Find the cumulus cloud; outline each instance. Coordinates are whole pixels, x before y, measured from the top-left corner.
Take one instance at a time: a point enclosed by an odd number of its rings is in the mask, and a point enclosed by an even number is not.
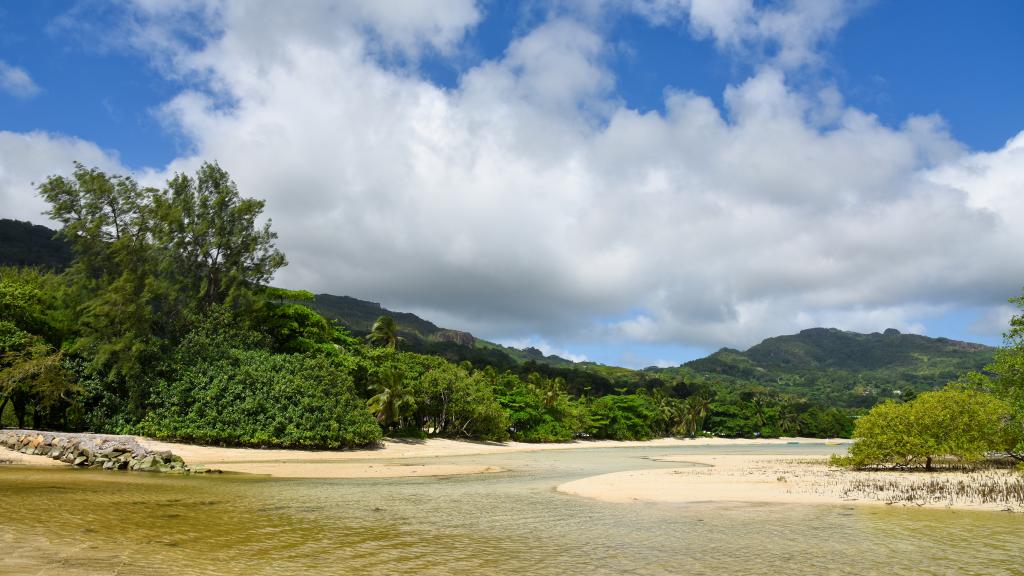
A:
[[[499,342],[503,346],[520,349],[534,348],[540,351],[547,356],[554,355],[575,362],[582,362],[587,361],[587,356],[583,354],[575,354],[566,349],[554,346],[543,338],[537,336],[533,336],[528,338],[522,338],[503,340]]]
[[[73,162],[79,161],[89,166],[95,166],[113,173],[127,173],[115,154],[102,150],[93,143],[73,138],[41,132],[18,133],[0,130],[0,204],[3,208],[0,217],[30,221],[36,223],[50,223],[43,214],[49,207],[36,193],[36,185],[51,175],[68,175],[73,169]]]
[[[0,90],[4,91],[16,97],[23,98],[29,98],[39,93],[40,89],[25,70],[19,67],[14,66],[0,59]]]
[[[851,16],[867,2],[863,0],[786,0],[756,3],[752,0],[629,0],[626,7],[642,15],[656,25],[673,25],[685,20],[696,37],[712,39],[720,49],[740,54],[758,61],[766,59],[778,67],[793,68],[818,62],[820,45],[833,38]]]
[[[746,346],[766,337],[820,324],[863,330],[923,330],[922,321],[957,306],[992,307],[1019,291],[1024,264],[1014,251],[1024,241],[1021,135],[994,153],[971,152],[954,139],[938,116],[911,117],[895,128],[844,102],[835,87],[812,94],[791,87],[788,69],[813,61],[816,47],[845,21],[850,5],[836,2],[771,3],[644,2],[652,22],[684,14],[696,34],[710,35],[725,49],[750,50],[769,41],[775,48],[754,75],[725,89],[722,108],[705,95],[677,90],[667,92],[664,111],[637,112],[616,97],[614,72],[606,64],[608,42],[595,28],[566,16],[549,19],[513,41],[500,57],[467,68],[454,87],[438,87],[410,66],[388,61],[387,52],[452,51],[481,15],[470,3],[456,3],[455,17],[425,14],[417,19],[362,5],[218,3],[197,8],[214,31],[198,43],[175,43],[174,73],[206,78],[167,103],[162,112],[170,125],[191,139],[195,153],[172,162],[165,171],[190,170],[204,159],[220,161],[247,195],[264,198],[291,264],[276,280],[283,285],[371,298],[393,307],[427,311],[441,323],[507,342],[542,333],[546,343],[579,340],[666,342],[698,346]]]

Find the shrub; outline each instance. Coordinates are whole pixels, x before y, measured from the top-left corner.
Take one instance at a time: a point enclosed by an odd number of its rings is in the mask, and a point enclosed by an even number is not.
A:
[[[930,470],[934,459],[949,457],[965,463],[974,462],[985,458],[988,453],[1005,451],[1012,444],[1011,411],[1006,403],[985,392],[947,388],[940,391],[923,393],[911,402],[901,403],[889,401],[879,405],[857,421],[854,432],[855,443],[850,450],[851,464],[857,467],[884,465],[900,467],[923,465]]]
[[[231,350],[222,359],[202,361],[184,369],[173,379],[160,382],[154,394],[154,408],[137,428],[139,433],[159,438],[217,444],[258,446],[320,448],[338,448],[373,444],[381,439],[381,429],[354,392],[350,374],[340,369],[326,356],[315,357],[289,354],[274,354],[265,350]]]

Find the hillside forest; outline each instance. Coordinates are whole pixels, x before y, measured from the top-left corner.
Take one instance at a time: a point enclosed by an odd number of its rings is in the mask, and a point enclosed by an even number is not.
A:
[[[1020,377],[1020,333],[1012,332],[1006,350],[889,331],[871,336],[821,328],[767,340],[745,352],[727,349],[678,367],[635,370],[567,360],[501,346],[357,299],[270,286],[275,272],[288,264],[269,221],[262,222],[263,201],[244,197],[224,169],[207,162],[194,174],[177,174],[161,189],[142,187],[133,179],[76,164],[72,177],[51,176],[37,188],[50,207],[46,215],[62,227],[56,232],[21,222],[0,222],[0,425],[132,434],[217,445],[338,448],[376,444],[384,435],[549,442],[583,438],[633,440],[664,436],[774,437],[779,436],[850,437],[856,418],[881,401],[901,404],[960,377],[985,394],[1015,389],[1006,382]]]

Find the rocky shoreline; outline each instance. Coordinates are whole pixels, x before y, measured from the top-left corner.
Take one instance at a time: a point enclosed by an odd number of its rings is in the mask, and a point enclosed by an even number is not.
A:
[[[182,458],[167,450],[151,450],[139,444],[133,437],[101,434],[45,432],[30,430],[5,429],[0,431],[0,446],[23,454],[45,456],[77,467],[110,470],[123,470],[177,474],[206,473],[207,469],[201,466],[188,466]]]

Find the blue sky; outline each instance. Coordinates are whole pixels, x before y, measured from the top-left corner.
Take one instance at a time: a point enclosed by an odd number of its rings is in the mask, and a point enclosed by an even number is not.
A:
[[[157,11],[147,3],[27,2],[0,5],[0,124],[13,150],[33,150],[30,163],[0,160],[2,216],[34,219],[39,207],[24,184],[67,169],[72,157],[155,180],[209,158],[221,161],[250,194],[264,197],[294,267],[279,279],[289,284],[380,301],[486,337],[614,364],[679,363],[724,345],[742,348],[768,336],[826,322],[857,330],[901,329],[995,344],[1009,310],[1002,304],[1024,284],[1020,269],[993,253],[990,268],[929,236],[900,236],[921,222],[902,221],[891,206],[920,201],[908,214],[932,214],[957,246],[970,237],[980,252],[1014,241],[1007,205],[1005,223],[989,222],[992,199],[1020,197],[1007,143],[1024,129],[1024,3],[1011,1],[756,2],[739,11],[709,12],[694,2],[517,3],[452,1],[441,8],[404,3],[383,12],[355,3],[313,14],[292,14],[281,28],[238,5],[211,8],[171,2]],[[777,183],[775,173],[728,181],[729,169],[703,173],[702,163],[733,162],[738,150],[769,166],[773,134],[792,135],[793,155],[839,166],[876,163],[849,155],[877,149],[924,159],[878,168],[885,178],[853,182],[833,170]],[[775,242],[788,248],[757,256],[744,246],[749,226],[715,211],[716,204],[741,215],[752,205],[743,199],[756,198],[756,249]],[[694,137],[696,118],[672,127],[673,102],[709,102],[699,117],[725,126]],[[424,113],[397,119],[359,98],[374,89],[382,106],[408,105]],[[439,159],[395,169],[394,155],[425,150]],[[303,157],[282,160],[279,172],[259,172],[252,164],[273,164],[280,150],[303,148]],[[370,141],[368,157],[324,157],[323,149],[356,150]],[[611,168],[602,158],[627,159],[650,146],[654,151]],[[891,254],[873,245],[875,235],[893,240]],[[466,225],[507,216],[520,224]],[[794,202],[786,191],[818,181]],[[916,252],[905,248],[915,237],[933,245]],[[360,225],[384,239],[363,244]],[[668,143],[709,141],[707,151]],[[313,60],[323,67],[323,78],[303,68]],[[487,141],[508,164],[486,157]],[[313,110],[336,129],[321,132]],[[309,196],[280,190],[293,181]],[[840,135],[859,145],[829,147]],[[751,111],[771,105],[768,121]],[[924,181],[935,190],[906,192]],[[375,261],[401,272],[379,273]],[[383,229],[400,225],[407,237]]]

